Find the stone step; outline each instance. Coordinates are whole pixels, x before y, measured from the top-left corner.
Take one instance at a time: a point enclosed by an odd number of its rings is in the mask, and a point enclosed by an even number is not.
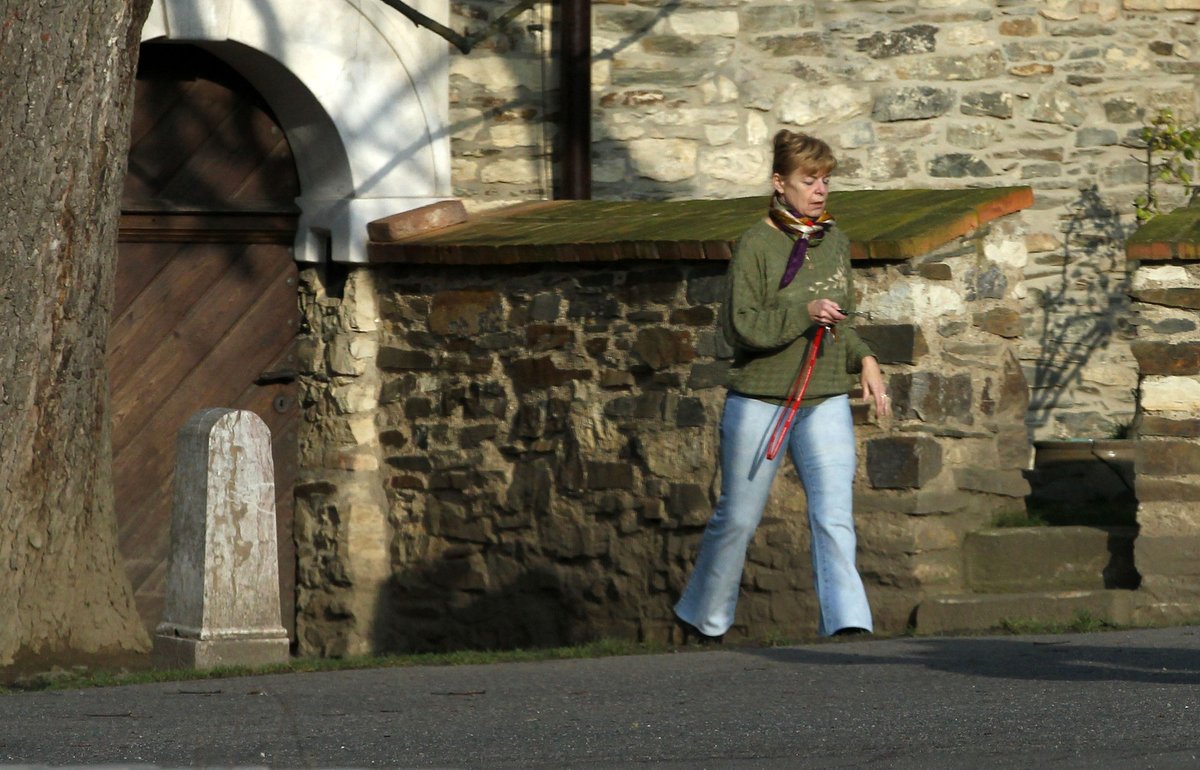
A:
[[[989,529],[970,533],[965,537],[963,554],[966,585],[969,590],[982,593],[1012,593],[1045,591],[1094,590],[1119,588],[1132,589],[1139,585],[1133,558],[1133,543],[1137,533],[1137,527],[1063,526]]]
[[[1054,591],[1008,594],[963,594],[928,597],[917,607],[914,631],[921,635],[984,631],[1001,628],[1008,622],[1067,625],[1084,616],[1116,625],[1130,625],[1133,619],[1137,591],[1115,590],[1091,591]]]

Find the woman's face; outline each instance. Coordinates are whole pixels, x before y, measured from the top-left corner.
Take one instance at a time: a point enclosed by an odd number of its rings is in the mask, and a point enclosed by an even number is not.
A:
[[[775,173],[772,178],[774,188],[794,210],[807,217],[815,219],[824,212],[829,188],[830,176],[826,173],[800,168],[785,176]]]

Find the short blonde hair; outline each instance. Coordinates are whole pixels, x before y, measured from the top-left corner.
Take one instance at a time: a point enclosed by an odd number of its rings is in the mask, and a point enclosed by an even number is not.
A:
[[[837,167],[837,161],[829,145],[822,140],[803,133],[782,129],[775,134],[774,139],[773,173],[785,177],[800,169],[817,176],[823,176],[831,173]]]

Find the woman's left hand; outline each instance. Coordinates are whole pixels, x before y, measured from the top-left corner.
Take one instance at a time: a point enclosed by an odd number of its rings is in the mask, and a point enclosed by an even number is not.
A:
[[[883,417],[891,414],[890,398],[884,385],[882,373],[876,358],[872,356],[863,357],[860,379],[864,399],[873,400],[875,404],[877,415]]]

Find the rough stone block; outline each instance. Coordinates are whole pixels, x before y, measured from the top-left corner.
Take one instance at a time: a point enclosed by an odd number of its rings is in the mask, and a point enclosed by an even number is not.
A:
[[[1200,551],[1200,534],[1147,536],[1142,533],[1134,543],[1134,553],[1137,570],[1144,576],[1184,576],[1193,578],[1200,577],[1200,560],[1195,557]]]
[[[707,415],[703,401],[697,398],[685,398],[680,400],[676,409],[676,427],[700,427],[707,424]]]
[[[514,470],[512,483],[506,493],[505,502],[508,509],[515,512],[527,512],[536,516],[549,514],[554,496],[554,478],[549,466],[545,461],[520,462]]]
[[[902,80],[931,82],[952,81],[972,81],[998,78],[1004,74],[1005,60],[1002,50],[991,50],[973,54],[969,53],[940,56],[924,56],[907,58],[898,63],[895,69],[896,76]]]
[[[484,543],[489,542],[492,537],[492,520],[472,516],[468,508],[462,505],[432,496],[427,513],[427,520],[429,531],[432,535],[439,535],[455,540]]]
[[[924,599],[917,608],[915,630],[917,634],[942,634],[951,632],[980,631],[1001,627],[1006,621],[1021,620],[1065,624],[1075,621],[1081,613],[1117,624],[1128,625],[1133,608],[1133,592],[1108,590],[1090,591],[1074,591],[1025,592],[1014,594],[978,594],[931,596]]]
[[[1032,62],[1013,66],[1008,69],[1009,74],[1018,77],[1035,77],[1054,74],[1055,70],[1054,65],[1038,62]]]
[[[1023,425],[1029,405],[1029,386],[1022,367],[1011,349],[1005,357],[997,400],[996,416],[1005,416]]]
[[[636,380],[632,374],[626,371],[609,369],[602,372],[600,378],[600,386],[607,389],[628,389],[635,385]]]
[[[464,291],[441,291],[433,297],[428,320],[429,328],[432,333],[448,336],[471,337],[485,331],[490,332],[502,331],[503,313],[503,303],[498,292],[492,291]]]
[[[818,33],[809,32],[791,35],[773,35],[756,37],[753,42],[756,47],[774,57],[812,56],[819,57],[827,55],[827,51],[824,37]]]
[[[1006,19],[1000,23],[998,30],[1001,35],[1007,36],[1030,37],[1038,34],[1039,30],[1039,24],[1037,19],[1029,17]]]
[[[499,432],[499,426],[492,424],[479,425],[464,427],[460,434],[460,446],[465,449],[475,448],[485,441],[493,440]]]
[[[432,471],[432,464],[429,458],[424,455],[416,455],[412,456],[394,456],[386,458],[386,463],[397,470],[426,473]]]
[[[665,395],[661,392],[649,392],[634,396],[629,396],[612,399],[604,407],[604,416],[617,420],[653,420],[662,418]]]
[[[1138,476],[1176,476],[1200,474],[1200,443],[1188,441],[1137,441],[1135,447],[1135,471]]]
[[[1200,377],[1192,376],[1146,376],[1142,378],[1139,405],[1147,412],[1170,412],[1195,413],[1200,411]]]
[[[537,324],[530,324],[526,329],[526,342],[531,351],[542,351],[563,348],[571,344],[575,338],[571,327],[563,325]]]
[[[621,314],[620,303],[614,298],[607,296],[585,296],[574,298],[570,301],[567,312],[567,316],[572,319],[591,318],[619,318]]]
[[[1134,299],[1151,304],[1184,309],[1200,309],[1200,288],[1185,287],[1175,288],[1135,288],[1130,293]]]
[[[729,366],[728,362],[719,361],[711,363],[701,363],[693,365],[687,383],[688,388],[692,390],[699,390],[722,386],[727,382]]]
[[[923,86],[884,90],[876,99],[872,111],[872,118],[877,121],[886,122],[932,118],[945,114],[954,103],[954,93],[949,90]]]
[[[911,374],[897,374],[890,377],[890,391],[893,398],[893,411],[898,419],[918,419],[928,423],[941,423],[949,418],[968,424],[974,423],[971,412],[972,400],[972,385],[969,373],[947,376],[932,372],[918,372]]]
[[[711,513],[712,507],[707,492],[700,486],[695,484],[680,483],[671,485],[670,495],[667,501],[667,508],[670,516],[680,524],[687,526],[697,526],[704,525]]]
[[[994,117],[1008,120],[1013,114],[1013,94],[1006,92],[971,92],[963,95],[960,110],[965,115]]]
[[[1183,342],[1174,342],[1147,340],[1136,340],[1130,343],[1131,350],[1138,363],[1140,375],[1159,375],[1172,376],[1200,374],[1200,342],[1195,341]]]
[[[973,155],[964,153],[949,153],[934,157],[928,164],[928,172],[931,176],[952,178],[979,177],[991,176],[995,173],[986,161]]]
[[[943,262],[932,262],[918,265],[917,270],[919,275],[927,280],[948,281],[953,279],[953,271],[950,265]]]
[[[972,300],[981,299],[1002,299],[1006,294],[1008,287],[1008,281],[1003,271],[999,265],[993,264],[983,269],[970,271],[967,275],[968,291],[968,299]],[[996,249],[996,256],[1000,256],[999,249]]]
[[[634,477],[633,468],[629,463],[615,462],[588,462],[586,467],[587,485],[588,489],[632,489],[634,485]]]
[[[553,293],[541,293],[532,298],[528,310],[528,320],[536,322],[553,322],[557,320],[562,302],[561,296]]]
[[[725,295],[727,282],[723,273],[719,275],[700,275],[694,276],[687,281],[686,297],[688,301],[694,305],[712,305],[722,301]]]
[[[695,358],[696,353],[692,338],[690,333],[659,328],[639,330],[632,352],[642,361],[654,369],[662,369],[677,363],[687,363]]]
[[[1140,531],[1145,537],[1191,535],[1200,535],[1200,508],[1196,507],[1192,501],[1158,500],[1143,499],[1138,501],[1136,515]],[[1145,479],[1139,475],[1136,485],[1141,486]]]
[[[593,374],[588,370],[572,370],[560,369],[548,356],[529,359],[518,359],[509,364],[513,383],[518,392],[541,389],[562,385],[573,380],[590,380]]]
[[[1029,119],[1038,122],[1064,124],[1072,126],[1080,126],[1087,118],[1087,106],[1071,90],[1064,86],[1044,90],[1034,102],[1033,109]]]
[[[270,432],[263,420],[251,412],[226,409],[205,409],[190,418],[179,433],[165,609],[155,636],[155,658],[160,665],[202,668],[234,664],[253,665],[286,661],[290,643],[281,622],[274,476]]]
[[[1142,436],[1155,436],[1189,438],[1200,437],[1200,419],[1191,418],[1175,419],[1150,415],[1140,415],[1137,427],[1137,435]]]
[[[410,419],[418,419],[428,417],[433,414],[433,403],[429,398],[413,396],[404,400],[404,412],[406,417]]]
[[[856,326],[856,330],[861,338],[868,344],[880,363],[890,364],[897,363],[913,364],[929,351],[921,328],[912,324],[873,324]]]
[[[1030,484],[1019,470],[1003,470],[974,467],[954,468],[954,475],[956,486],[963,490],[993,494],[1016,498],[1022,498],[1030,493]]]
[[[1137,498],[1141,503],[1168,502],[1191,503],[1200,499],[1200,482],[1163,478],[1156,478],[1145,476],[1136,479],[1136,492]]]
[[[669,319],[671,324],[675,324],[691,326],[709,326],[714,322],[716,315],[714,310],[709,307],[700,306],[698,307],[684,308],[672,311]]]
[[[483,382],[473,381],[468,387],[462,402],[464,416],[469,419],[482,419],[492,417],[501,418],[506,415],[508,399],[507,393],[503,385],[497,382],[489,381]]]
[[[393,347],[381,347],[376,361],[380,369],[387,371],[429,370],[433,368],[434,362],[433,356],[428,353],[418,351],[406,350]]]
[[[942,448],[936,440],[928,437],[897,436],[873,439],[867,442],[867,470],[871,485],[876,488],[920,488],[939,474],[942,468]]]
[[[1055,590],[1097,590],[1107,588],[1137,588],[1137,575],[1133,565],[1133,547],[1137,530],[1131,527],[1104,528],[1078,526],[993,529],[969,533],[964,540],[963,555],[968,583],[973,590],[992,593]]]
[[[1001,337],[1010,338],[1020,337],[1023,331],[1023,319],[1017,311],[1009,308],[994,308],[975,316],[974,321],[975,325],[984,331]]]
[[[937,28],[931,25],[921,24],[886,32],[877,32],[869,37],[859,39],[856,46],[858,51],[867,53],[870,57],[878,59],[910,54],[928,53],[935,50]]]
[[[467,212],[460,200],[449,200],[431,204],[370,222],[367,227],[370,240],[387,242],[399,240],[410,235],[466,222],[468,217]]]

